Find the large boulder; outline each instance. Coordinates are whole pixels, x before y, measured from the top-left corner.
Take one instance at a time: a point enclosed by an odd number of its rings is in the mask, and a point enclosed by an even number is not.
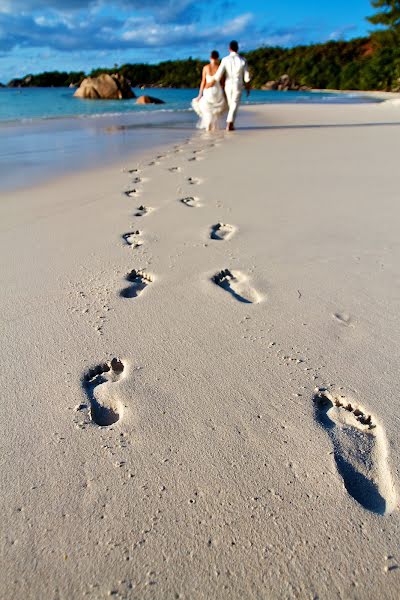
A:
[[[262,86],[262,90],[269,91],[277,90],[278,88],[278,82],[274,80],[270,81],[269,81],[264,85]]]
[[[80,86],[75,92],[74,97],[88,99],[108,99],[112,100],[123,99],[128,99],[135,98],[135,95],[131,89],[129,82],[120,74],[102,74],[97,77],[92,78],[90,77],[83,80]]]
[[[271,90],[286,91],[305,91],[311,89],[306,86],[303,86],[294,80],[289,77],[291,76],[284,74],[278,80],[272,81],[268,81],[261,89],[269,91]]]
[[[164,104],[166,103],[162,100],[151,96],[144,95],[139,97],[136,101],[137,104]]]

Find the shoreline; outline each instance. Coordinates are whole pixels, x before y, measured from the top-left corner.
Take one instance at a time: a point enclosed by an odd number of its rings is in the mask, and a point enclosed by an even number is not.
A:
[[[77,119],[73,118],[58,119],[14,125],[9,127],[0,128],[0,139],[5,136],[8,141],[7,150],[0,158],[0,176],[1,180],[0,195],[9,194],[15,189],[23,189],[29,186],[45,183],[70,174],[82,173],[86,170],[95,170],[97,164],[102,168],[115,166],[126,157],[137,157],[141,154],[182,140],[192,133],[194,126],[184,115],[169,114],[163,113],[154,125],[143,124],[124,115],[112,117],[105,115],[98,118]],[[9,136],[11,129],[14,133],[13,137]],[[21,176],[21,162],[23,167]]]
[[[36,186],[73,173],[81,173],[88,169],[95,170],[97,165],[106,168],[117,164],[125,156],[139,156],[141,152],[153,149],[171,143],[180,141],[194,132],[197,118],[193,111],[171,111],[163,110],[150,113],[155,118],[154,122],[143,122],[143,118],[148,118],[143,113],[132,115],[128,114],[110,115],[104,114],[88,117],[58,118],[8,125],[0,128],[0,139],[5,136],[7,140],[7,151],[0,154],[0,195],[9,194],[15,189],[23,189],[32,185]],[[292,103],[284,104],[270,102],[265,104],[243,105],[241,109],[241,128],[254,124],[253,115],[257,114],[258,109],[274,111],[280,106],[284,107]],[[307,106],[307,103],[295,103],[301,113],[301,106]],[[316,102],[315,109],[318,113],[318,106],[326,106]],[[21,175],[21,162],[23,166]]]
[[[313,92],[319,92],[339,94],[354,94],[362,96],[368,96],[374,98],[380,99],[384,101],[386,99],[400,99],[400,92],[391,92],[372,90],[367,91],[353,90],[330,90],[326,89],[324,90],[315,88],[317,89],[310,90]]]

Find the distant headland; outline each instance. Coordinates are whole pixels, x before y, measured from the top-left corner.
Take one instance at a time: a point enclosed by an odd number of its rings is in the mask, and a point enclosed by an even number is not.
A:
[[[252,84],[255,89],[316,89],[400,91],[400,82],[398,68],[400,57],[400,51],[397,43],[389,44],[378,36],[360,38],[348,41],[332,41],[325,43],[290,48],[276,47],[264,47],[245,53],[253,76]],[[102,73],[118,73],[127,79],[133,87],[176,88],[197,88],[205,61],[198,59],[189,58],[185,60],[164,61],[158,64],[126,64],[112,69],[98,68],[89,73],[79,72],[62,72],[56,71],[31,74],[9,81],[6,87],[77,87],[87,77],[95,77]]]

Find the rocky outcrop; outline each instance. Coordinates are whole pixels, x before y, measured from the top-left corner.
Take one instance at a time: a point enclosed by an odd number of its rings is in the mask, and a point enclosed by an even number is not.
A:
[[[400,91],[400,78],[398,78],[394,84],[391,91],[394,92],[399,93]]]
[[[15,88],[24,87],[29,87],[31,86],[33,77],[29,75],[24,78],[20,78],[12,79],[7,85],[7,87]]]
[[[297,82],[295,80],[291,79],[289,75],[286,74],[281,76],[278,80],[268,81],[263,87],[262,85],[262,90],[271,91],[271,90],[282,91],[306,91],[312,89],[308,87],[301,85]]]
[[[166,103],[162,100],[151,96],[143,95],[145,96],[140,96],[136,101],[137,104],[164,104]]]
[[[90,77],[83,80],[80,86],[75,93],[73,97],[88,99],[108,99],[112,100],[123,99],[127,99],[136,98],[127,79],[125,79],[121,74],[102,74],[97,77]]]

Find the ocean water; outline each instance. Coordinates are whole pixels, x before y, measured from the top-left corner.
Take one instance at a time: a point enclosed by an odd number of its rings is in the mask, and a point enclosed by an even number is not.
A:
[[[181,141],[194,133],[197,117],[190,107],[190,102],[197,94],[197,90],[187,89],[162,89],[134,90],[137,95],[146,94],[155,96],[165,101],[164,105],[137,105],[134,100],[115,101],[85,100],[73,98],[74,89],[64,88],[0,88],[0,193],[17,188],[29,187],[68,172],[120,162],[125,158],[162,145]],[[289,103],[353,103],[376,102],[376,100],[357,94],[338,94],[322,92],[264,92],[255,90],[244,104]]]
[[[197,90],[187,89],[160,89],[134,90],[137,96],[145,94],[155,96],[165,101],[166,105],[137,105],[134,100],[113,101],[91,100],[85,100],[74,98],[74,89],[64,88],[0,88],[0,122],[12,122],[24,120],[72,117],[93,117],[101,115],[142,114],[150,117],[152,113],[161,111],[181,111],[190,110],[190,102],[197,94]],[[353,94],[338,94],[322,92],[282,92],[253,90],[248,101],[251,104],[278,103],[341,103],[370,102],[371,98]]]

